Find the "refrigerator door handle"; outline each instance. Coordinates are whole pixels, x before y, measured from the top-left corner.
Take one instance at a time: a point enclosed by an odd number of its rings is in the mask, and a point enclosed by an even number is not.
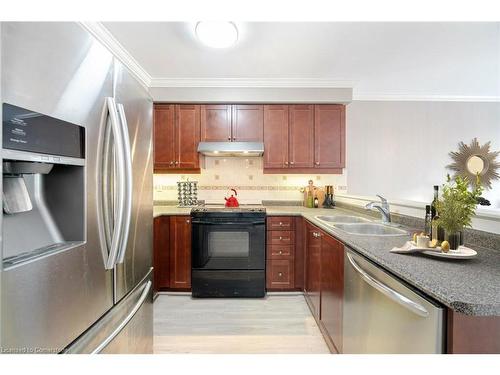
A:
[[[97,354],[101,352],[123,329],[130,321],[135,315],[140,308],[141,308],[149,293],[152,285],[152,281],[148,281],[145,286],[142,292],[140,297],[137,302],[124,319],[113,331],[110,335],[105,338],[90,354]]]
[[[131,219],[132,211],[132,196],[133,188],[132,169],[131,152],[126,115],[123,104],[117,104],[118,113],[122,129],[123,155],[125,167],[123,170],[125,174],[125,193],[124,200],[125,204],[124,211],[123,229],[122,229],[118,256],[117,257],[116,264],[123,263],[126,252]]]
[[[353,258],[348,252],[347,257],[349,261],[352,266],[358,273],[365,282],[386,296],[390,299],[414,313],[419,316],[426,318],[430,315],[427,309],[418,303],[413,301],[405,296],[399,293],[383,283],[376,279],[371,276],[361,268],[361,267]]]
[[[99,234],[105,269],[113,269],[115,265],[121,242],[123,226],[125,206],[125,176],[123,172],[125,168],[124,148],[122,130],[120,126],[116,104],[112,97],[106,97],[101,122],[102,133],[100,138],[98,149],[97,190],[97,213]],[[113,136],[115,150],[116,164],[114,175],[116,179],[116,206],[113,229],[111,234],[110,221],[111,211],[109,207],[108,197],[104,197],[108,191],[109,165],[105,164],[109,161],[109,153],[112,152],[112,148],[109,144],[109,135]],[[110,125],[111,130],[108,130],[108,117]]]

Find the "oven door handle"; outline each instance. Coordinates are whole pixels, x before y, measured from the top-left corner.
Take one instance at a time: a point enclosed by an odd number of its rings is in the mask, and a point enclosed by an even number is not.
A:
[[[192,225],[193,224],[210,225],[260,225],[260,224],[264,225],[265,221],[244,222],[215,222],[199,220],[191,220]]]

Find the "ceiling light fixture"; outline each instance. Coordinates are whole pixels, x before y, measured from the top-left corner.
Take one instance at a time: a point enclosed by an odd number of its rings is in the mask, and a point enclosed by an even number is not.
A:
[[[235,44],[238,39],[238,30],[236,26],[233,22],[223,22],[201,21],[195,25],[195,33],[198,39],[204,44],[213,48],[226,48]]]

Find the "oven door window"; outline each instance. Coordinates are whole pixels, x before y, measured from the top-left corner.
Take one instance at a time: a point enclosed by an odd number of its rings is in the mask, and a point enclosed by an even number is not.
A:
[[[237,269],[263,269],[265,265],[265,225],[225,224],[221,225],[193,225],[192,262],[194,269],[216,269],[220,270]]]
[[[248,258],[250,253],[250,240],[248,231],[237,232],[221,231],[212,231],[208,233],[208,253],[211,258]]]

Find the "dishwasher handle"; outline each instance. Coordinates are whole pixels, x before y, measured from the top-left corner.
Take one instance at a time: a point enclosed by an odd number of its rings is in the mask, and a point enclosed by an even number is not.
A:
[[[429,312],[426,308],[403,295],[389,287],[380,281],[374,278],[362,269],[360,265],[354,260],[351,254],[346,253],[348,259],[353,268],[356,270],[365,282],[392,300],[397,303],[416,314],[420,316],[425,318],[429,316]]]

